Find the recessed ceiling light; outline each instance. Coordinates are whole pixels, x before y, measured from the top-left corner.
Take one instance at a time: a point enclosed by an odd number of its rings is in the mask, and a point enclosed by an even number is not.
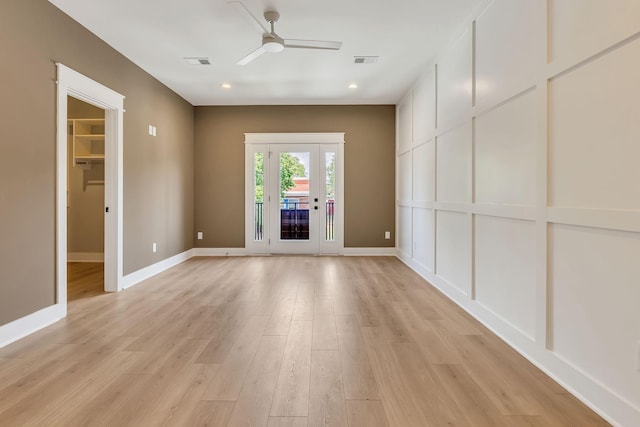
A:
[[[354,89],[358,88],[358,85],[354,83],[348,85],[349,89]]]
[[[224,83],[220,86],[225,89],[229,89],[231,88],[231,84],[227,83]]]

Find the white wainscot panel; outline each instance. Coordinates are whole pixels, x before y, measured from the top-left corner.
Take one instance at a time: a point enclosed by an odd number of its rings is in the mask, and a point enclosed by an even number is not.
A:
[[[438,64],[437,91],[438,106],[437,104],[438,129],[445,129],[449,128],[464,117],[464,113],[471,107],[472,83],[471,77],[472,71],[472,59],[471,38],[469,30],[465,32],[454,44]]]
[[[437,175],[436,181],[437,185],[436,199],[440,202],[457,202],[462,203],[470,201],[471,187],[471,125],[466,124],[438,138],[436,151],[437,161],[436,171]]]
[[[476,118],[475,127],[476,137],[475,144],[475,201],[481,203],[534,206],[536,194],[536,142],[537,136],[536,121],[536,92],[530,91],[500,107]]]
[[[552,206],[582,208],[621,209],[640,209],[640,170],[638,163],[640,156],[640,128],[638,96],[640,92],[640,38],[632,43],[609,53],[553,80],[550,87],[550,142],[549,146],[550,202]]]
[[[435,143],[433,141],[420,146],[413,150],[413,200],[416,202],[433,202],[435,190]]]
[[[471,240],[469,223],[466,214],[462,213],[442,211],[437,211],[436,228],[436,270],[437,274],[466,295],[470,295],[471,259],[470,261]]]
[[[428,72],[419,79],[414,87],[413,96],[413,127],[414,125],[413,137],[415,143],[421,143],[427,140],[433,132],[435,128],[436,109],[435,82],[435,75],[434,68],[430,67]]]
[[[489,309],[531,339],[535,337],[536,277],[536,249],[535,222],[484,216],[475,216],[475,285],[477,301]]]
[[[552,297],[553,350],[560,356],[628,401],[638,404],[640,400],[640,374],[636,369],[638,346],[640,342],[640,264],[638,260],[640,252],[640,234],[560,225],[552,225],[550,233],[550,290]]]
[[[600,51],[634,34],[639,31],[640,2],[636,0],[617,0],[613,1],[593,0],[550,0],[548,14],[550,18],[549,42],[550,50],[549,55],[551,60],[570,58],[577,54],[583,56]]]
[[[413,208],[413,241],[414,249],[413,256],[414,260],[433,272],[434,266],[434,250],[435,246],[434,237],[434,213],[432,209]]]
[[[412,208],[408,207],[399,207],[398,210],[399,217],[398,230],[398,249],[404,254],[409,257],[411,257],[412,233]]]
[[[399,157],[398,167],[399,167],[398,175],[399,177],[399,201],[410,201],[412,198],[412,169],[411,165],[412,159],[412,152],[407,152]]]
[[[398,106],[398,152],[405,152],[411,147],[412,141],[412,95],[411,91]]]
[[[535,78],[535,71],[539,62],[536,52],[543,51],[537,45],[541,43],[537,33],[537,29],[542,21],[538,18],[542,2],[535,1],[494,0],[476,21],[476,95],[477,105],[482,106],[491,105],[526,86],[533,86]]]

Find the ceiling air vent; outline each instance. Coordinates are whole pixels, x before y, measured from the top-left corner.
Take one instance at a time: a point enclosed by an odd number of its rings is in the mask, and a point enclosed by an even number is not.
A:
[[[185,58],[184,58],[187,63],[191,65],[209,65],[211,64],[208,57],[187,57]]]
[[[379,57],[377,56],[358,56],[354,57],[354,63],[359,64],[373,64],[378,62]]]

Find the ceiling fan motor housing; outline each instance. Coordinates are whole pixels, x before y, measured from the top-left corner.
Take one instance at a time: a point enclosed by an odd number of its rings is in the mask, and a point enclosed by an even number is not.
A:
[[[262,46],[264,50],[268,52],[273,53],[281,52],[284,48],[284,40],[276,35],[265,35],[263,38],[263,42]]]

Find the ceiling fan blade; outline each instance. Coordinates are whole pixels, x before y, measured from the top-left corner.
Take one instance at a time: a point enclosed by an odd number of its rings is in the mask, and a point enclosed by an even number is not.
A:
[[[305,40],[289,39],[285,39],[284,41],[286,49],[287,48],[318,49],[331,50],[338,50],[341,48],[342,42],[332,41]]]
[[[266,52],[262,46],[257,49],[246,56],[237,62],[237,65],[245,65],[257,58]]]
[[[227,3],[234,7],[250,22],[261,32],[269,34],[271,32],[264,23],[251,13],[247,7],[240,1],[231,1]]]

